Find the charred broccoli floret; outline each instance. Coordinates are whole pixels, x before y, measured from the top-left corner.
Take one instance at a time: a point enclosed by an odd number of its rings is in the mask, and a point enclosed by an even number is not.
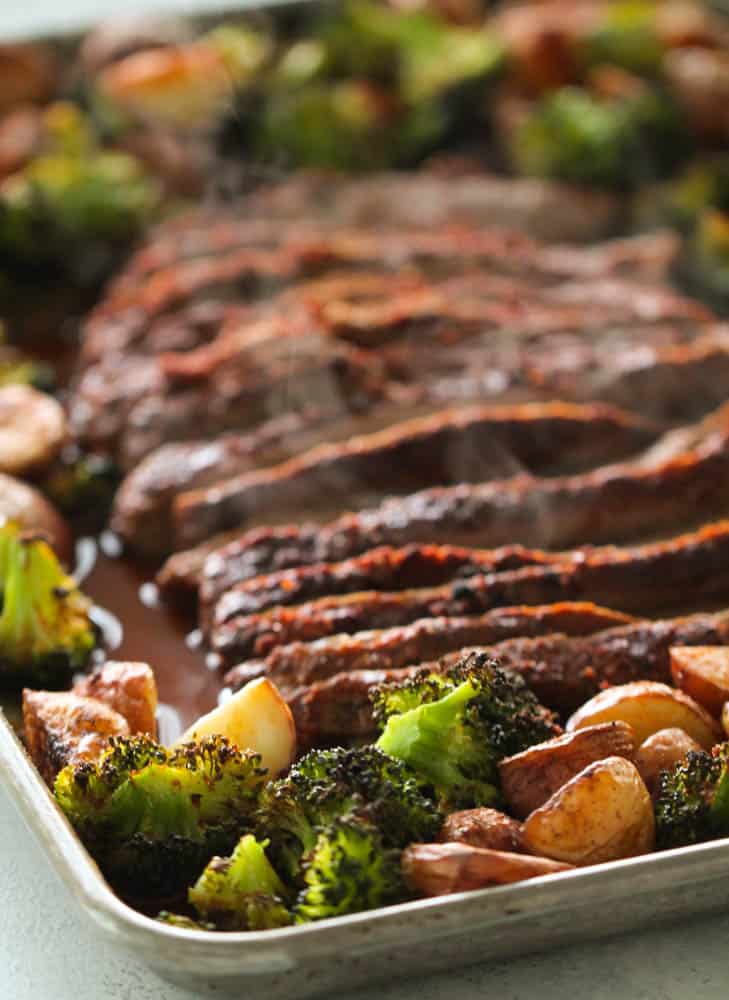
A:
[[[650,0],[623,0],[604,5],[601,16],[586,40],[583,56],[587,66],[606,64],[619,67],[641,75],[654,76],[659,72],[665,48],[658,33],[658,5]]]
[[[563,88],[541,100],[516,128],[511,143],[513,160],[519,172],[578,183],[618,189],[633,188],[639,183],[663,176],[691,149],[681,117],[672,101],[657,89],[646,86],[630,97],[607,99],[595,96],[585,90],[573,87]]]
[[[499,760],[555,735],[556,729],[551,713],[542,707],[519,676],[503,670],[485,654],[473,653],[443,675],[423,672],[401,683],[381,686],[373,694],[374,714],[383,731],[376,745],[387,754],[402,760],[431,785],[438,800],[451,810],[495,803],[499,798],[497,764]]]
[[[682,762],[660,776],[658,796],[655,809],[657,846],[664,848],[684,846],[729,835],[729,744],[718,745],[710,754],[704,751],[689,752]]]
[[[294,910],[296,922],[308,922],[366,910],[396,902],[406,896],[400,872],[400,850],[387,846],[385,839],[376,827],[358,817],[349,816],[336,819],[318,835],[314,846],[304,860],[303,875],[304,886],[299,895]]]
[[[24,534],[16,524],[8,521],[0,530],[0,584],[2,588],[2,610],[0,614],[0,681],[7,684],[30,683],[37,687],[58,687],[68,681],[73,673],[86,667],[97,640],[96,631],[90,617],[91,603],[79,589],[74,579],[65,572],[49,544],[41,537]]]
[[[111,739],[109,748],[99,761],[67,766],[57,777],[54,788],[57,801],[110,882],[127,897],[157,899],[172,896],[187,888],[199,875],[212,856],[229,854],[249,824],[265,773],[258,755],[238,750],[222,737],[214,737],[168,750],[146,736]]]
[[[220,930],[261,930],[291,924],[291,916],[285,903],[286,889],[266,857],[267,841],[258,842],[254,836],[247,834],[241,838],[232,855],[226,858],[216,857],[211,860],[198,880],[188,893],[189,901],[200,916]]]
[[[287,777],[269,784],[262,793],[257,826],[261,836],[270,838],[269,854],[276,868],[286,880],[294,882],[299,878],[301,857],[315,847],[319,832],[338,817],[355,813],[373,823],[379,830],[386,846],[400,848],[413,841],[433,838],[439,828],[442,818],[434,803],[424,795],[420,782],[401,761],[394,760],[372,745],[359,748],[312,751],[292,767]]]
[[[64,450],[58,460],[52,465],[39,484],[43,491],[66,516],[74,519],[75,526],[87,531],[100,531],[106,523],[120,478],[119,469],[109,456],[90,453],[83,453],[74,447]]]

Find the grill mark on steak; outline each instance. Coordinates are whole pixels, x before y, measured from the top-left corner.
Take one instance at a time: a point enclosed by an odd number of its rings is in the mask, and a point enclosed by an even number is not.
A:
[[[227,665],[249,657],[265,657],[275,648],[297,641],[308,642],[326,636],[407,625],[422,618],[474,615],[493,608],[521,604],[536,605],[568,600],[589,600],[627,612],[646,612],[685,603],[687,592],[695,600],[708,595],[725,597],[729,591],[729,522],[721,522],[671,540],[627,548],[609,548],[566,553],[559,562],[473,576],[437,587],[391,592],[377,591],[325,597],[295,607],[277,607],[258,614],[225,617],[231,604],[223,597],[216,608],[211,634],[211,645]]]
[[[635,452],[657,436],[657,428],[630,414],[599,405],[580,407],[552,402],[503,409],[484,407],[448,411],[396,425],[379,432],[332,445],[324,445],[278,466],[215,483],[211,488],[180,495],[173,504],[176,529],[187,542],[198,541],[267,513],[295,508],[317,509],[324,501],[328,510],[335,501],[352,504],[359,492],[374,497],[426,487],[502,477],[523,466],[536,474],[590,468]]]
[[[573,635],[584,635],[634,621],[630,616],[588,602],[564,603],[536,607],[524,606],[500,608],[479,616],[430,618],[416,621],[406,627],[358,632],[353,635],[340,634],[308,643],[295,643],[277,647],[264,659],[247,661],[233,668],[225,675],[224,684],[236,689],[254,677],[266,676],[284,690],[310,684],[346,671],[390,670],[440,658],[447,653],[469,646],[488,645],[516,636],[531,636],[557,632]]]
[[[722,645],[729,641],[727,612],[634,624],[609,629],[587,637],[573,637],[557,634],[534,638],[516,638],[478,649],[495,657],[502,666],[520,673],[542,704],[563,713],[570,713],[605,686],[626,683],[639,679],[670,683],[669,649],[673,646]],[[287,692],[286,698],[293,713],[301,747],[370,738],[375,731],[369,700],[370,690],[380,684],[404,679],[423,669],[447,669],[469,650],[460,650],[435,663],[389,671],[379,670],[341,673],[322,681]]]

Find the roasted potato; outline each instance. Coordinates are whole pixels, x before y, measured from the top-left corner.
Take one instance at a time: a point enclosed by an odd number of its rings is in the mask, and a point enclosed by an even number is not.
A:
[[[652,796],[657,791],[658,777],[663,770],[670,769],[690,751],[696,751],[701,750],[701,746],[681,729],[677,728],[668,728],[659,731],[647,738],[639,748],[634,760],[636,766]]]
[[[591,763],[612,756],[633,758],[636,746],[632,729],[626,722],[614,721],[577,730],[536,745],[499,763],[499,769],[503,794],[510,810],[516,817],[523,818],[547,801],[550,796]]]
[[[81,679],[73,688],[73,693],[81,696],[95,698],[107,704],[126,719],[132,734],[147,734],[155,739],[157,733],[156,714],[158,697],[154,673],[146,663],[138,662],[119,662],[109,661],[91,675]]]
[[[401,865],[405,882],[414,891],[425,896],[435,896],[479,889],[489,886],[513,883],[528,879],[569,870],[573,866],[544,858],[479,848],[461,843],[438,843],[434,844],[414,844],[405,849],[402,856]]]
[[[261,755],[263,763],[272,778],[292,763],[296,750],[296,730],[291,711],[274,684],[265,678],[258,678],[248,683],[227,701],[196,721],[177,742],[182,743],[217,734],[224,736],[239,748],[253,750]]]
[[[721,721],[723,730],[726,737],[729,738],[729,701],[723,705],[721,716]]]
[[[0,471],[9,475],[24,476],[49,466],[59,453],[66,439],[66,422],[63,408],[54,398],[29,386],[17,384],[0,387]]]
[[[631,725],[639,745],[654,733],[667,728],[681,728],[705,749],[710,749],[721,737],[720,727],[704,708],[682,691],[674,689],[665,684],[649,681],[637,681],[604,690],[587,702],[571,716],[566,725],[567,732],[604,722],[621,720]]]
[[[457,842],[480,848],[517,853],[522,852],[521,839],[521,824],[516,820],[495,809],[481,807],[454,812],[447,817],[441,829],[439,836],[439,841],[451,843]]]
[[[536,854],[578,865],[588,865],[643,854],[653,849],[655,838],[654,814],[650,795],[634,764],[620,757],[611,757],[588,766],[527,818],[523,828],[524,847]]]
[[[59,771],[68,764],[97,759],[106,748],[108,739],[113,736],[129,736],[129,728],[126,719],[107,705],[97,699],[79,696],[71,692],[34,691],[26,689],[23,693],[23,714],[25,742],[32,760],[47,783],[52,784]]]
[[[671,670],[673,681],[677,686],[716,717],[720,716],[724,705],[729,699],[729,647],[720,647],[675,647],[670,650]]]

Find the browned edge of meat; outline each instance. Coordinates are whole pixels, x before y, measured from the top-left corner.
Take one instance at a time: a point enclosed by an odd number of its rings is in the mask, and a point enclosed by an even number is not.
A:
[[[498,659],[501,666],[519,672],[542,703],[562,713],[573,711],[605,686],[626,683],[639,679],[670,682],[669,647],[687,645],[725,645],[729,640],[729,611],[712,614],[699,614],[681,618],[638,623],[606,630],[587,637],[569,637],[560,633],[536,638],[515,638],[487,647],[478,647]],[[401,680],[422,670],[446,670],[466,652],[461,650],[434,663],[388,671],[379,670],[342,673],[289,693],[287,699],[294,715],[301,746],[323,745],[371,737],[375,729],[370,706],[369,691],[379,684]]]
[[[297,641],[310,642],[328,635],[407,625],[422,618],[477,615],[493,608],[519,604],[536,605],[568,600],[589,600],[627,612],[643,613],[687,604],[687,593],[695,603],[704,596],[724,597],[729,595],[729,521],[722,521],[673,539],[627,548],[610,547],[564,554],[560,562],[472,576],[437,587],[391,592],[374,591],[325,597],[298,606],[273,608],[259,614],[236,616],[213,624],[209,639],[214,650],[229,664],[244,658],[267,656],[273,649]]]
[[[563,603],[535,606],[501,607],[481,616],[463,617],[436,617],[417,621],[404,627],[335,635],[309,643],[298,642],[276,647],[265,659],[246,661],[225,674],[224,683],[235,689],[254,677],[265,675],[284,690],[312,683],[345,671],[390,670],[436,659],[447,653],[469,646],[490,645],[511,637],[539,635],[557,632],[573,635],[584,635],[634,621],[630,616],[587,602]]]
[[[358,491],[370,495],[408,492],[414,489],[497,478],[519,466],[537,474],[578,471],[632,455],[657,437],[660,428],[636,416],[601,404],[537,403],[513,407],[473,407],[451,410],[399,424],[337,444],[326,444],[272,468],[249,472],[178,496],[173,505],[176,535],[185,546],[272,511],[284,512],[298,507],[331,509],[333,500],[350,504]]]

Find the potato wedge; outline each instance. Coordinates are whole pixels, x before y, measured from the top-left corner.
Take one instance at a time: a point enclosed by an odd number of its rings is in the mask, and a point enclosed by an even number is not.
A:
[[[721,722],[724,733],[726,738],[729,739],[729,701],[723,705],[721,716]]]
[[[527,818],[523,828],[523,841],[526,848],[536,854],[577,865],[586,865],[639,855],[650,851],[654,847],[655,831],[653,807],[649,793],[634,764],[620,757],[611,757],[588,766]]]
[[[718,718],[724,705],[729,699],[729,646],[711,647],[675,647],[670,649],[671,672],[674,684],[710,712],[710,714]]]
[[[66,437],[66,420],[63,408],[54,398],[27,385],[9,385],[0,388],[0,471],[9,475],[24,476],[47,467],[60,451]]]
[[[660,683],[649,681],[639,681],[605,689],[587,702],[571,716],[566,725],[567,731],[574,731],[588,726],[610,721],[622,720],[632,726],[637,744],[641,744],[654,733],[667,728],[681,728],[707,751],[722,738],[720,727],[707,711],[684,692]]]
[[[446,818],[439,834],[439,841],[453,843],[458,842],[481,848],[517,853],[521,853],[521,824],[516,820],[495,809],[481,807],[454,812]]]
[[[263,765],[269,770],[269,776],[273,777],[292,763],[296,752],[296,730],[291,711],[276,687],[266,678],[259,678],[250,682],[227,701],[196,721],[178,741],[180,743],[217,734],[222,735],[242,749],[252,749],[261,755]]]
[[[436,843],[432,844],[414,844],[405,849],[402,856],[401,865],[405,882],[414,891],[424,896],[436,896],[465,891],[470,891],[489,886],[508,884],[545,875],[570,870],[573,866],[544,858],[480,848],[461,843]]]
[[[77,682],[73,688],[73,693],[81,696],[95,698],[107,704],[126,719],[131,733],[141,733],[157,738],[156,714],[158,698],[154,674],[149,664],[137,662],[108,661],[96,671]]]
[[[634,762],[650,793],[654,795],[657,789],[659,775],[662,771],[670,769],[690,751],[696,751],[701,750],[701,746],[680,728],[668,728],[653,734],[644,741],[639,748],[635,757]]]
[[[548,800],[550,796],[591,763],[612,756],[633,758],[636,746],[632,728],[622,720],[586,727],[541,743],[500,762],[499,769],[503,794],[511,814],[523,819]]]
[[[106,748],[110,737],[128,736],[130,732],[126,718],[98,699],[79,696],[71,692],[53,692],[25,689],[23,693],[24,738],[31,759],[47,783],[51,786],[59,771],[68,764],[98,759]]]

